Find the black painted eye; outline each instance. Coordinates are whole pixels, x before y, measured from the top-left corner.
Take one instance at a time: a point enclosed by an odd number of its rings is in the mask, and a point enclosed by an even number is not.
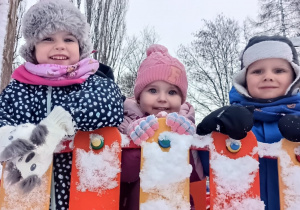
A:
[[[27,157],[25,161],[26,163],[30,161],[35,155],[34,151],[33,153],[32,151]]]
[[[9,136],[8,139],[11,140],[13,139],[13,136]]]
[[[36,168],[36,164],[32,164],[30,168],[31,171],[34,171]]]

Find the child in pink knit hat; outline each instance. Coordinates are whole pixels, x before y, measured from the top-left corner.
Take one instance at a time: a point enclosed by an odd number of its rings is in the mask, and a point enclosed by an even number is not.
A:
[[[169,54],[167,48],[161,45],[156,44],[150,46],[147,50],[147,57],[140,65],[134,87],[134,98],[127,98],[124,104],[124,121],[119,127],[120,132],[129,135],[136,145],[154,135],[154,131],[158,129],[158,124],[157,117],[165,116],[167,120],[167,124],[171,127],[172,131],[182,134],[194,135],[195,131],[195,112],[193,106],[186,101],[188,83],[185,68],[181,62]],[[132,149],[125,149],[122,153],[121,195],[120,209],[125,210],[139,210],[139,182],[140,160],[140,150]],[[194,169],[191,176],[191,181],[199,180],[203,178],[202,166],[195,152],[190,159]],[[194,162],[198,164],[196,168]]]

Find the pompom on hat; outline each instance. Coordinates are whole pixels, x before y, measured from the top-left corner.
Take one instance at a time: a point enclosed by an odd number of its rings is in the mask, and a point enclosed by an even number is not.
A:
[[[164,81],[177,86],[181,90],[182,96],[182,103],[184,103],[186,99],[188,86],[187,78],[185,69],[182,63],[177,59],[173,57],[168,53],[168,49],[160,44],[155,44],[150,46],[147,50],[147,57],[140,65],[135,83],[134,92],[135,99],[138,100],[141,93],[146,86],[151,83],[157,81]]]
[[[21,30],[26,42],[20,49],[20,54],[26,61],[31,62],[37,64],[35,56],[34,47],[39,41],[48,36],[60,31],[65,31],[69,32],[74,36],[75,36],[79,43],[80,55],[80,60],[89,56],[92,51],[92,45],[91,40],[89,36],[90,27],[87,21],[85,16],[70,2],[66,0],[41,0],[31,7],[24,15],[22,22],[22,26]]]
[[[251,97],[248,92],[246,88],[246,75],[248,67],[253,63],[260,60],[271,58],[276,58],[283,59],[289,62],[295,73],[296,77],[292,83],[286,91],[286,95],[293,95],[299,92],[298,84],[300,75],[300,69],[297,52],[293,44],[288,38],[281,36],[256,36],[251,38],[243,51],[240,59],[241,63],[241,71],[237,72],[233,79],[233,84],[237,91],[246,96]]]

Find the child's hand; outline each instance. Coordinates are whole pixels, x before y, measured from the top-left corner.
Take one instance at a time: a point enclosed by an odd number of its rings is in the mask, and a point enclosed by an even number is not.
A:
[[[72,116],[65,110],[61,107],[55,107],[51,113],[37,125],[29,123],[19,125],[8,134],[10,134],[8,138],[12,142],[7,146],[5,147],[0,156],[0,160],[5,161],[9,160],[7,169],[8,173],[7,179],[8,183],[15,183],[19,182],[20,186],[24,193],[30,192],[32,189],[40,183],[42,175],[47,171],[52,161],[54,151],[56,147],[65,136],[74,134],[74,126],[72,120]]]
[[[292,115],[285,115],[279,120],[278,125],[280,131],[283,137],[287,139],[288,140],[295,142],[300,142],[300,116]]]
[[[4,161],[13,159],[20,156],[23,156],[29,152],[45,145],[44,149],[51,154],[64,136],[69,135],[74,135],[74,127],[71,115],[61,107],[57,106],[59,107],[55,107],[51,113],[37,125],[29,123],[23,124],[17,126],[6,135],[1,138],[7,138],[11,142],[2,150],[0,154],[0,161]]]
[[[212,131],[216,131],[224,134],[228,136],[233,139],[240,140],[246,137],[248,131],[252,130],[253,124],[253,116],[252,111],[253,111],[252,107],[247,108],[242,106],[231,105],[233,106],[226,106],[222,107],[211,113],[203,119],[201,123],[197,127],[197,134],[201,135],[205,135],[211,133]]]
[[[157,119],[154,115],[151,115],[144,118],[139,119],[135,121],[130,124],[127,130],[127,133],[131,138],[135,144],[140,145],[142,141],[144,141],[153,136],[155,132],[155,130],[157,130],[159,126]]]
[[[195,125],[189,120],[183,116],[179,115],[175,112],[168,114],[166,118],[166,124],[171,127],[172,131],[176,132],[179,134],[184,134],[191,135],[195,134]]]

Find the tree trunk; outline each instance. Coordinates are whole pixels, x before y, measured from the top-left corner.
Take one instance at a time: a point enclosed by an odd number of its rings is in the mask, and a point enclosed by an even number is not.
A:
[[[12,71],[12,67],[14,51],[14,46],[16,33],[17,17],[17,11],[19,4],[21,0],[9,0],[9,9],[7,21],[6,31],[6,35],[4,40],[3,57],[2,63],[1,82],[0,91],[1,91],[9,84],[11,77]]]

